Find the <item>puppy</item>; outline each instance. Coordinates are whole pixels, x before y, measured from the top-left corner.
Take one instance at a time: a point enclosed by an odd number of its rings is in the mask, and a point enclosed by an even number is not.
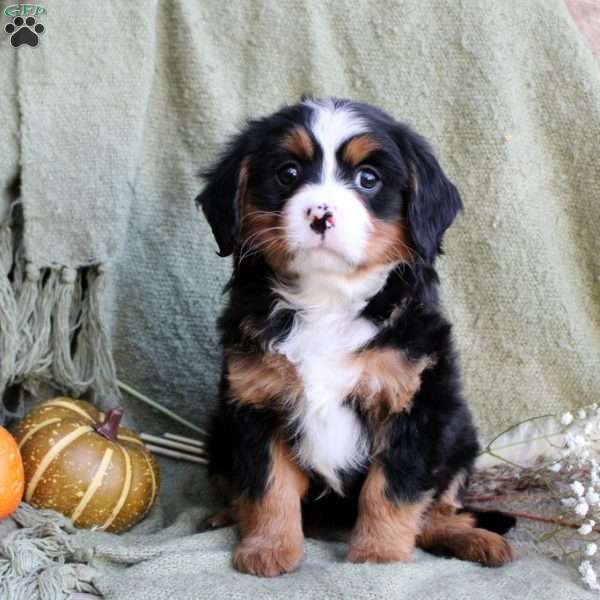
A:
[[[499,516],[472,513],[462,508],[461,499],[479,448],[471,415],[463,397],[450,325],[440,309],[435,259],[441,252],[442,236],[462,207],[461,199],[424,139],[374,106],[341,99],[305,99],[266,118],[250,121],[205,176],[207,186],[197,199],[213,231],[221,256],[233,256],[233,274],[227,287],[229,300],[219,323],[224,356],[219,405],[210,430],[211,472],[227,482],[233,499],[229,516],[222,514],[213,522],[221,525],[231,516],[239,523],[240,541],[233,557],[236,569],[267,577],[295,570],[303,556],[303,521],[353,526],[347,559],[354,562],[410,561],[415,545],[429,551],[497,567],[513,559],[513,551],[502,535],[513,523]]]

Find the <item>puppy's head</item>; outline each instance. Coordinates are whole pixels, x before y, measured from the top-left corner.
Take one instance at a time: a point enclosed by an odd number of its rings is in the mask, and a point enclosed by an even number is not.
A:
[[[261,254],[274,269],[294,274],[317,271],[346,273],[404,262],[424,261],[432,264],[441,249],[442,236],[462,206],[457,190],[446,177],[425,140],[378,109],[371,106],[346,100],[311,100],[283,109],[272,116],[249,122],[245,130],[233,140],[216,165],[205,174],[207,185],[197,199],[213,231],[222,256],[234,254],[238,262],[254,254]]]

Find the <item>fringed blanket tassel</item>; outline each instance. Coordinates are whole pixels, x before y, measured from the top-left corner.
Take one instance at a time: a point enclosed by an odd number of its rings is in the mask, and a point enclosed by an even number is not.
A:
[[[14,600],[67,600],[73,591],[94,593],[96,591],[92,583],[94,569],[77,561],[78,555],[72,544],[72,536],[76,530],[68,519],[53,511],[35,510],[23,502],[12,516],[20,528],[13,531],[0,540],[0,598]]]
[[[27,261],[20,243],[15,249],[10,220],[0,225],[0,396],[9,385],[22,384],[33,390],[39,382],[47,383],[77,397],[91,389],[101,395],[114,398],[119,396],[116,380],[115,367],[110,350],[109,340],[102,317],[102,296],[104,288],[105,271],[102,265],[86,266],[76,269],[68,267],[39,267]],[[22,406],[8,410],[0,400],[0,425],[9,417],[22,417]]]

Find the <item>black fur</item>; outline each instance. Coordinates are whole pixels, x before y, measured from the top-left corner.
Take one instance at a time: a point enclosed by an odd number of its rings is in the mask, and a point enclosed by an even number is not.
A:
[[[501,534],[505,534],[516,525],[516,518],[494,510],[480,510],[469,507],[466,507],[464,511],[473,515],[476,520],[476,526],[491,531]]]
[[[369,301],[362,314],[382,328],[370,345],[401,348],[411,360],[431,355],[435,364],[423,372],[422,385],[413,400],[411,410],[394,416],[383,452],[374,459],[384,466],[388,497],[396,502],[414,501],[429,489],[439,498],[459,472],[470,473],[479,449],[475,428],[462,392],[458,365],[450,326],[439,305],[435,258],[441,251],[442,236],[462,206],[457,190],[444,174],[425,140],[375,107],[347,102],[367,121],[384,148],[375,159],[384,179],[384,188],[375,198],[369,198],[369,208],[378,218],[389,219],[404,215],[416,256],[412,264],[400,266],[390,274],[384,287]],[[229,146],[220,161],[206,173],[207,186],[197,199],[211,226],[223,257],[234,253],[234,270],[228,286],[229,300],[218,325],[225,351],[264,352],[272,342],[286,338],[294,319],[293,311],[278,312],[275,319],[270,316],[276,298],[271,285],[277,274],[260,253],[239,261],[239,206],[238,189],[241,165],[248,164],[248,190],[264,210],[280,211],[286,200],[272,178],[273,167],[284,158],[278,142],[290,126],[309,123],[310,110],[302,104],[286,108],[272,117],[250,122],[244,132]],[[224,368],[218,408],[210,435],[211,473],[225,475],[234,485],[235,493],[257,498],[264,492],[269,468],[269,445],[276,435],[283,435],[293,447],[298,433],[286,427],[286,412],[279,408],[264,410],[240,405],[230,393]],[[349,525],[356,516],[357,497],[366,472],[344,473],[344,497],[332,493],[320,498],[324,483],[315,475],[306,501],[308,513]],[[315,178],[315,171],[305,164],[301,183]],[[248,335],[242,322],[250,322],[259,335]]]
[[[233,489],[242,490],[251,499],[260,498],[265,488],[269,474],[270,458],[270,445],[279,428],[280,420],[276,412],[265,409],[254,409],[238,405],[225,413],[219,412],[213,421],[210,440],[211,472],[225,477]],[[231,439],[236,440],[234,444],[226,442]]]

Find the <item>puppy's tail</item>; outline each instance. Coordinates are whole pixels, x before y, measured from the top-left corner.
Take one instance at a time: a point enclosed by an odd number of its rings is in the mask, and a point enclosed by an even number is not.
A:
[[[513,516],[507,515],[502,512],[494,510],[483,510],[466,506],[457,512],[462,513],[467,513],[473,516],[475,520],[475,527],[484,529],[503,535],[506,533],[516,525],[516,520]]]

